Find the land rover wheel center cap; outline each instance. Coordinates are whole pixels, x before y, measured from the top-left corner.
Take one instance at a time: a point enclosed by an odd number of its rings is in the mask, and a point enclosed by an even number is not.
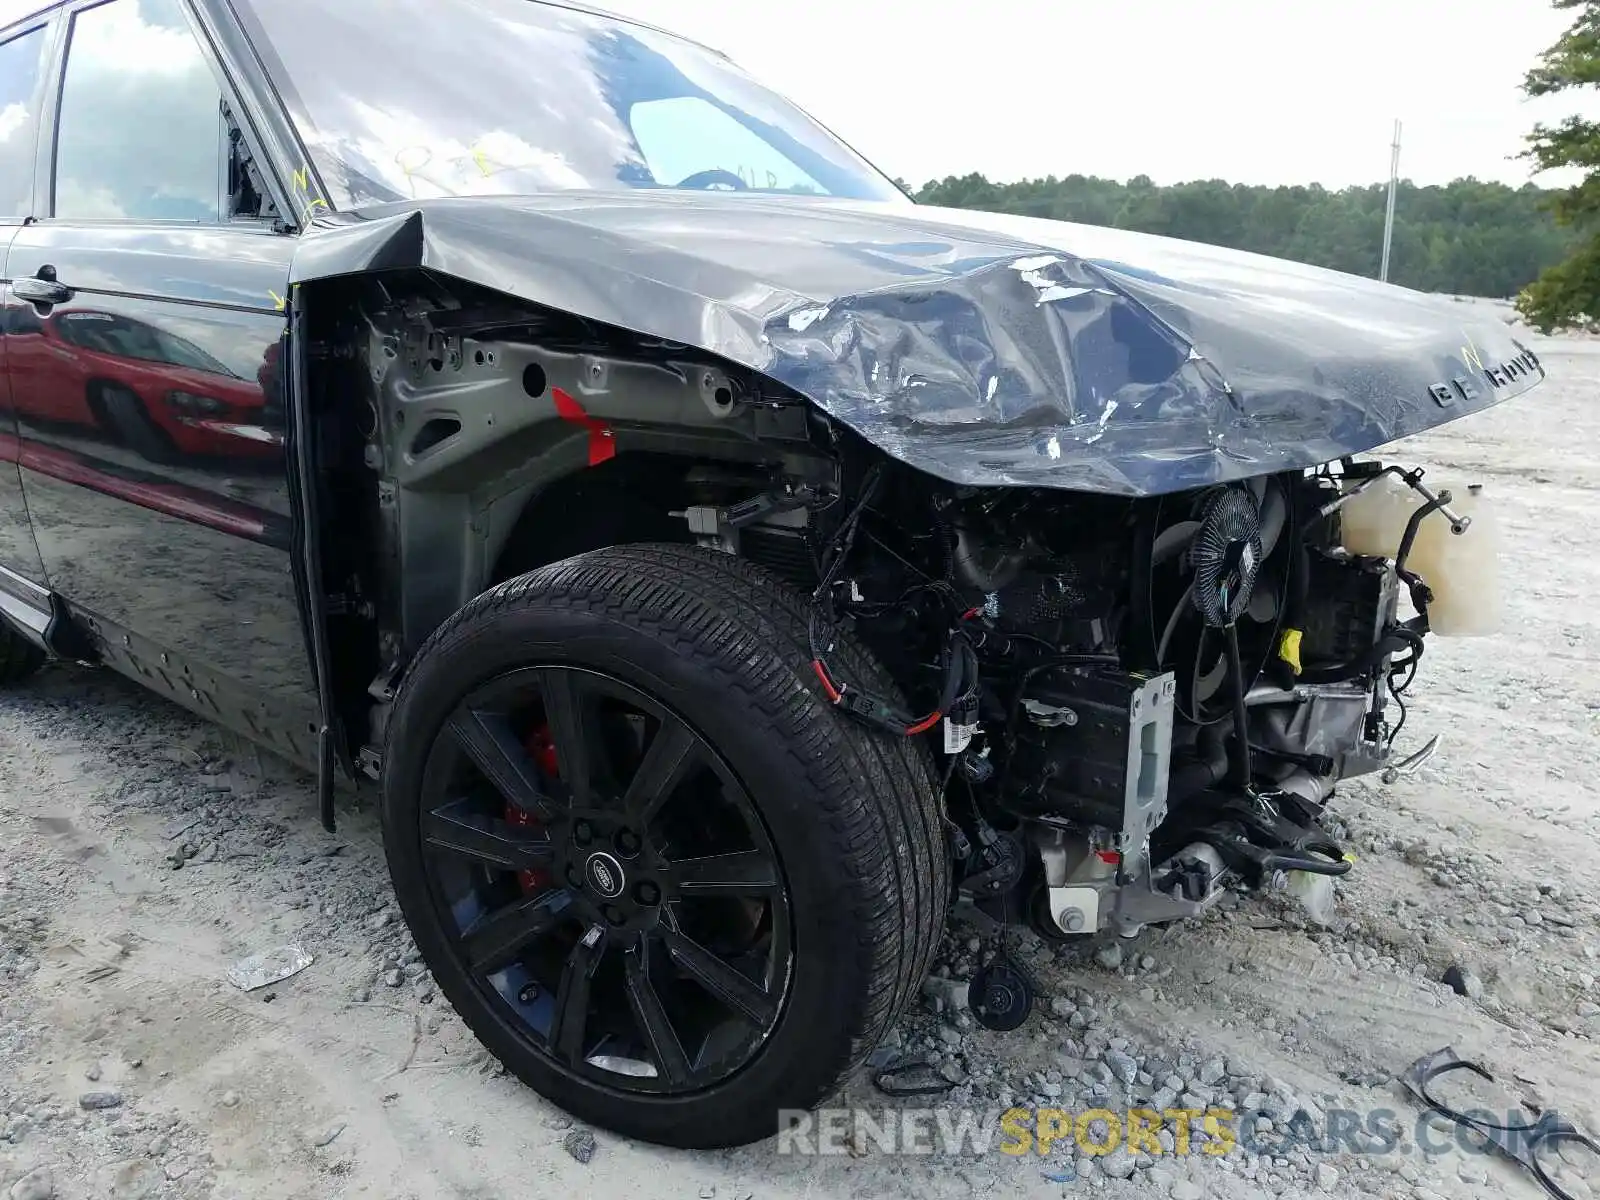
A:
[[[611,855],[602,851],[597,851],[589,855],[584,870],[586,881],[593,893],[605,900],[614,900],[622,894],[626,886],[626,878],[620,863]]]

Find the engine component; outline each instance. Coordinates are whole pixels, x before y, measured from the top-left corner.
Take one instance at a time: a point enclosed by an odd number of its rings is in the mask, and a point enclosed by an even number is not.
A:
[[[1280,777],[1294,766],[1304,767],[1319,775],[1349,778],[1379,769],[1388,755],[1383,743],[1366,735],[1373,703],[1373,692],[1362,683],[1353,683],[1303,684],[1288,690],[1259,685],[1246,698],[1251,715],[1252,739],[1263,773],[1270,778]]]
[[[849,717],[887,733],[910,738],[929,731],[948,718],[952,728],[958,724],[964,736],[957,749],[964,749],[973,735],[970,720],[977,712],[980,700],[979,662],[972,644],[959,629],[951,628],[945,638],[941,691],[934,711],[918,718],[902,712],[891,700],[844,679],[836,680],[825,657],[832,647],[833,634],[838,618],[833,589],[856,541],[862,517],[871,503],[882,479],[881,469],[875,465],[867,474],[848,515],[835,531],[823,561],[818,587],[814,590],[808,624],[808,639],[813,671],[828,701]],[[859,599],[858,589],[853,580],[846,581],[853,598]]]
[[[969,1005],[977,1022],[985,1028],[996,1031],[1009,1031],[1017,1029],[1026,1021],[1034,1005],[1035,988],[1025,973],[1003,956],[978,969],[969,983]]]
[[[1001,544],[986,544],[979,534],[963,522],[954,528],[954,544],[951,554],[952,566],[958,581],[981,594],[994,594],[1015,579],[1028,555],[1028,548]]]
[[[1309,681],[1334,675],[1341,669],[1362,659],[1394,620],[1398,591],[1394,570],[1385,560],[1360,556],[1337,558],[1320,552],[1309,555],[1309,593],[1316,601],[1308,605],[1304,616],[1300,653],[1303,677]]]
[[[1185,847],[1161,865],[1154,875],[1156,890],[1192,903],[1208,905],[1220,896],[1220,885],[1227,868],[1216,848],[1205,842],[1195,842]]]
[[[1043,881],[1029,915],[1042,937],[1058,941],[1108,930],[1130,937],[1146,925],[1198,916],[1222,896],[1228,868],[1219,851],[1202,841],[1186,846],[1152,870],[1147,856],[1135,875],[1121,872],[1121,856],[1089,837],[1077,836],[1055,827],[1037,830],[1036,843],[1043,870]]]
[[[1251,493],[1241,488],[1225,488],[1214,492],[1207,504],[1187,556],[1193,571],[1192,598],[1206,625],[1214,629],[1232,626],[1248,608],[1263,556],[1259,513]]]
[[[1120,630],[1118,593],[1122,584],[1121,570],[1102,553],[1088,555],[1042,559],[1029,564],[1029,568],[1017,573],[1005,586],[992,593],[995,613],[1006,625],[1052,647],[1085,651],[1114,651]]]
[[[1504,615],[1499,554],[1501,534],[1498,516],[1481,484],[1467,484],[1454,490],[1455,506],[1467,528],[1458,534],[1460,526],[1447,524],[1442,516],[1421,522],[1406,565],[1426,582],[1432,594],[1428,612],[1430,630],[1442,636],[1483,636],[1500,631]]]
[[[1020,838],[1014,833],[996,830],[983,821],[977,831],[977,846],[973,849],[959,885],[961,891],[977,899],[1006,892],[1018,882],[1025,867],[1025,856]]]
[[[1102,909],[1111,907],[1105,903],[1116,892],[1119,858],[1117,852],[1104,843],[1083,835],[1072,836],[1061,828],[1041,828],[1035,838],[1043,869],[1043,911],[1036,914],[1036,923],[1045,930],[1072,935],[1094,934],[1102,928]],[[1045,936],[1058,936],[1048,931]]]
[[[1187,518],[1171,521],[1164,509],[1155,514],[1148,564],[1134,567],[1147,578],[1141,594],[1141,617],[1155,666],[1177,672],[1179,709],[1198,724],[1229,714],[1238,686],[1226,686],[1241,676],[1247,689],[1259,674],[1274,644],[1285,613],[1285,581],[1297,542],[1284,531],[1298,532],[1291,516],[1291,483],[1265,479],[1203,491],[1190,500]],[[1242,666],[1233,670],[1235,640]]]
[[[1381,768],[1405,715],[1403,699],[1423,644],[1426,621],[1398,622],[1400,568],[1385,558],[1353,555],[1339,544],[1339,497],[1361,473],[1282,474],[1140,501],[1082,508],[1080,501],[1026,490],[928,489],[884,464],[854,462],[846,453],[839,469],[841,503],[767,515],[741,526],[739,554],[813,571],[811,645],[817,682],[841,712],[899,737],[944,728],[941,766],[960,835],[953,835],[961,898],[991,919],[1008,922],[1021,910],[1043,936],[1061,939],[1110,931],[1121,935],[1202,913],[1231,888],[1302,882],[1324,910],[1328,879],[1350,867],[1318,819],[1338,779]],[[835,628],[851,622],[878,650],[897,688],[877,694],[838,674],[830,652]],[[1400,708],[1400,724],[1385,719],[1390,702]]]
[[[1435,492],[1421,483],[1424,473],[1420,468],[1407,470],[1394,466],[1384,467],[1377,464],[1364,464],[1365,469],[1349,467],[1346,477],[1355,479],[1342,489],[1338,496],[1322,507],[1322,516],[1342,510],[1344,544],[1353,552],[1393,559],[1399,557],[1406,530],[1417,509],[1424,506],[1442,512],[1454,534],[1462,535],[1471,527],[1472,519],[1451,507],[1453,497],[1447,492]]]
[[[1209,843],[1217,852],[1228,869],[1254,888],[1266,886],[1276,872],[1304,871],[1331,876],[1345,875],[1353,864],[1340,845],[1315,822],[1322,803],[1309,800],[1298,788],[1248,796],[1225,793],[1209,793],[1188,817],[1196,822],[1186,836]]]
[[[1020,713],[1011,774],[1025,797],[1032,785],[1035,805],[1083,824],[1103,826],[1116,832],[1116,847],[1129,870],[1136,870],[1150,832],[1165,818],[1171,753],[1175,680],[1169,672],[1152,677],[1101,668],[1052,670],[1033,683],[1019,702]]]
[[[817,583],[816,552],[809,527],[803,522],[807,514],[799,512],[772,519],[739,531],[739,549],[741,555],[772,571],[792,584],[809,592]]]

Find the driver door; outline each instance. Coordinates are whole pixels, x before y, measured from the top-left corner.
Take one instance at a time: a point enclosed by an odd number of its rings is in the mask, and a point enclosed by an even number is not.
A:
[[[45,627],[47,603],[45,571],[35,543],[21,485],[16,417],[5,369],[9,350],[29,337],[32,323],[24,309],[16,308],[8,278],[0,282],[0,610],[9,613],[16,622],[37,633]],[[0,110],[8,119],[0,122],[0,264],[11,242],[33,212],[34,148],[50,35],[48,17],[0,35]]]
[[[23,441],[21,480],[51,585],[132,673],[188,705],[257,737],[283,735],[285,752],[304,759],[306,730],[316,719],[316,699],[291,569],[291,520],[278,357],[293,237],[278,231],[262,201],[242,212],[223,80],[179,0],[108,0],[69,7],[50,129],[41,139],[40,170],[50,182],[48,209],[13,241],[8,269],[29,293],[24,309],[41,330],[26,354],[12,355],[8,369]]]

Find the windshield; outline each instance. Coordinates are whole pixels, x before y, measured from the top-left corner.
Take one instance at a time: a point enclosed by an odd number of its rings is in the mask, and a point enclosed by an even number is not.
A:
[[[811,194],[869,200],[905,200],[892,183],[799,110],[715,54],[683,40],[615,19],[528,0],[264,0],[251,6],[261,50],[336,207],[445,196],[524,193],[572,189],[674,188]]]

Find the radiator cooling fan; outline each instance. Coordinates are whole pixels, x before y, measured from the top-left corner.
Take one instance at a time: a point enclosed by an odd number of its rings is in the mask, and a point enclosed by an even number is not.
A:
[[[1275,478],[1213,488],[1199,494],[1181,518],[1165,525],[1159,512],[1150,557],[1150,615],[1157,665],[1176,674],[1180,706],[1197,722],[1211,722],[1231,709],[1225,629],[1232,624],[1237,630],[1247,686],[1259,675],[1275,643],[1282,615],[1286,554],[1280,552],[1288,506],[1284,490]]]

